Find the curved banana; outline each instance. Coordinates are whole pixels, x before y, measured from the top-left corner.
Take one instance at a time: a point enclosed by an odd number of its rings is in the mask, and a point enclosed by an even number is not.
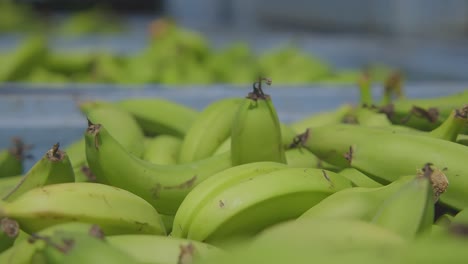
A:
[[[106,238],[108,243],[133,257],[142,263],[148,263],[175,264],[182,263],[182,260],[186,260],[190,263],[195,259],[199,261],[207,257],[224,253],[225,252],[211,245],[196,241],[178,238],[152,235],[118,235],[116,236],[110,236]]]
[[[232,185],[234,185],[260,175],[274,171],[288,168],[285,164],[274,162],[255,162],[237,166],[224,170],[213,175],[197,186],[191,191],[183,201],[177,211],[174,219],[173,228],[171,235],[175,237],[186,237],[190,225],[193,219],[205,204],[225,189]]]
[[[151,205],[139,197],[125,190],[106,185],[95,183],[60,183],[41,187],[30,190],[10,202],[5,203],[0,206],[0,216],[15,219],[20,225],[22,230],[31,233],[56,224],[74,221],[78,221],[97,224],[101,226],[106,234],[144,233],[155,234],[165,234],[164,226],[158,213]]]
[[[150,135],[167,134],[179,137],[183,137],[195,120],[198,114],[196,110],[175,102],[160,98],[133,98],[122,100],[117,102],[117,104],[133,115],[146,135]]]
[[[215,245],[231,238],[254,235],[267,227],[283,221],[296,218],[329,195],[343,189],[351,187],[350,181],[334,173],[318,169],[304,168],[288,168],[256,176],[251,179],[227,186],[221,191],[206,201],[192,220],[187,233],[187,238],[199,241],[204,241]]]
[[[104,126],[97,124],[90,124],[85,134],[87,159],[90,167],[98,182],[109,184],[121,188],[125,189],[141,197],[151,204],[157,209],[159,213],[173,215],[176,211],[182,201],[192,188],[212,175],[227,168],[231,167],[231,159],[229,153],[214,156],[207,159],[191,163],[180,165],[156,165],[140,159],[125,150],[109,133]]]
[[[312,128],[305,133],[303,145],[322,160],[342,168],[351,167],[356,168],[379,182],[390,182],[403,175],[410,175],[422,164],[430,163],[439,168],[447,168],[446,175],[451,185],[440,198],[441,202],[457,209],[468,207],[468,170],[465,165],[466,157],[468,157],[468,147],[456,143],[430,137],[407,133],[401,133],[358,126],[341,124]]]
[[[73,169],[67,154],[59,149],[59,142],[45,153],[41,160],[37,161],[33,166],[21,179],[11,191],[6,195],[2,197],[3,200],[8,201],[12,201],[24,193],[34,188],[46,185],[69,182],[74,182],[75,178]]]
[[[348,219],[353,219],[365,221],[371,221],[374,216],[377,212],[379,207],[385,199],[402,188],[405,184],[414,179],[414,176],[405,176],[385,186],[376,188],[362,187],[355,187],[340,191],[329,196],[316,205],[312,207],[298,218],[310,218],[314,219],[319,218]]]
[[[19,232],[19,225],[15,220],[11,219],[5,217],[0,219],[0,253],[8,249],[13,245],[15,240],[18,236]]]
[[[264,94],[261,88],[261,84],[264,79],[260,79],[259,83],[254,83],[254,89],[244,100],[238,110],[235,117],[232,129],[231,142],[231,156],[233,165],[239,165],[252,162],[265,161],[270,161],[286,163],[281,133],[280,124],[275,108],[269,95]]]
[[[18,138],[12,138],[13,144],[12,148],[0,150],[0,177],[6,177],[18,175],[23,173],[23,165],[24,153],[27,148],[24,144],[22,140]]]
[[[447,187],[448,183],[444,174],[436,168],[432,169],[430,165],[426,165],[419,173],[416,178],[403,186],[397,192],[393,194],[385,200],[373,218],[372,222],[400,235],[405,238],[412,239],[416,236],[426,232],[430,231],[432,225],[434,220],[434,213],[435,209],[434,205],[441,193],[443,193]]]
[[[308,128],[342,123],[345,116],[353,110],[353,106],[350,104],[345,104],[340,106],[334,110],[315,113],[311,115],[300,120],[294,122],[290,124],[290,127],[294,129],[296,133],[302,133]]]
[[[179,162],[182,163],[186,163],[199,160],[210,157],[214,153],[221,143],[230,137],[234,118],[243,100],[242,98],[233,98],[229,97],[215,101],[209,105],[197,116],[192,125],[186,132],[180,151]]]
[[[178,158],[182,143],[182,139],[174,136],[168,135],[160,135],[153,138],[147,140],[145,145],[145,150],[143,154],[142,159],[155,164],[164,165],[173,165],[178,163]]]
[[[363,173],[356,169],[352,168],[345,168],[337,173],[345,177],[352,182],[353,185],[357,187],[364,187],[373,188],[382,187],[382,184],[379,183],[375,181]]]
[[[44,246],[36,252],[35,257],[43,260],[47,263],[56,264],[69,263],[73,264],[90,263],[121,263],[136,264],[140,262],[124,252],[110,245],[106,240],[98,226],[94,226],[87,232],[76,232],[61,230],[55,232],[49,236],[33,236],[32,243],[43,242]]]

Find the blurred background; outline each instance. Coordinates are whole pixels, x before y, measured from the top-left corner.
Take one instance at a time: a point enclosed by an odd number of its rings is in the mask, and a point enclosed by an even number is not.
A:
[[[428,97],[448,94],[468,88],[468,0],[354,0],[350,1],[328,0],[105,0],[0,0],[0,148],[9,146],[11,137],[18,136],[35,145],[33,155],[38,157],[53,144],[58,141],[65,146],[81,136],[87,122],[74,104],[80,100],[93,99],[117,100],[122,98],[159,96],[199,109],[222,97],[243,95],[259,75],[271,77],[274,83],[268,91],[274,99],[280,118],[283,122],[293,121],[317,112],[333,109],[344,103],[356,103],[358,99],[357,81],[365,72],[374,83],[373,96],[380,97],[385,81],[394,73],[399,73],[404,82],[405,94],[409,97]]]

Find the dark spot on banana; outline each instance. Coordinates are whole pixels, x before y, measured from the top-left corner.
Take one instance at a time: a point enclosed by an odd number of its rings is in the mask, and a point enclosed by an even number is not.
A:
[[[225,204],[222,200],[219,200],[219,207],[222,208],[226,205]]]
[[[150,189],[150,193],[151,193],[153,199],[159,199],[160,196],[159,195],[160,191],[162,188],[161,184],[157,183],[155,186]]]
[[[333,188],[333,183],[327,174],[325,170],[322,170],[323,175],[324,177],[331,185]]]
[[[468,225],[464,224],[451,224],[448,229],[450,233],[456,236],[463,237],[465,238],[468,237]]]
[[[352,162],[354,151],[353,147],[351,145],[349,148],[349,151],[344,154],[345,159],[349,162],[350,165]]]
[[[97,180],[96,176],[92,173],[91,169],[87,166],[82,165],[80,169],[83,174],[84,174],[88,182],[96,182]]]
[[[177,264],[189,264],[193,262],[193,257],[195,249],[194,245],[191,243],[190,243],[186,245],[180,245],[180,251]]]
[[[194,175],[192,178],[178,185],[172,186],[164,186],[165,191],[166,190],[175,189],[186,189],[191,188],[194,184],[197,178],[197,175]]]
[[[18,236],[19,232],[19,225],[15,220],[8,218],[3,218],[2,220],[1,218],[0,225],[2,230],[8,237],[13,238]]]
[[[412,118],[410,117],[414,116],[428,120],[431,123],[436,123],[439,117],[439,112],[437,108],[428,108],[427,110],[423,108],[417,106],[413,106],[408,115],[401,120],[401,121],[404,125],[406,123]]]
[[[148,223],[135,221],[134,222],[137,226],[138,224],[138,231],[142,231],[147,225],[148,227]]]

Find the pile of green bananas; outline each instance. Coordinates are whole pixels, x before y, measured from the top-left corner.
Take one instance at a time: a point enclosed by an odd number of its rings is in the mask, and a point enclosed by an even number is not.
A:
[[[0,82],[18,82],[48,84],[59,84],[53,87],[63,87],[68,83],[98,83],[121,84],[125,87],[145,84],[185,85],[230,84],[244,85],[249,83],[259,75],[268,75],[275,79],[275,83],[282,85],[297,85],[313,83],[332,84],[354,84],[363,69],[338,70],[322,60],[293,45],[278,47],[257,55],[243,42],[234,43],[222,49],[214,49],[201,34],[180,27],[166,20],[157,20],[150,25],[148,45],[143,49],[131,54],[119,54],[107,51],[54,51],[48,48],[46,36],[33,36],[24,40],[22,44],[13,50],[0,55],[3,62],[0,66]],[[381,82],[392,69],[378,64],[365,69],[374,81]]]
[[[29,171],[23,173],[22,160],[27,154],[27,145],[16,139],[13,147],[0,153],[0,263],[312,263],[335,263],[353,260],[363,263],[463,263],[468,259],[468,168],[468,91],[443,97],[426,99],[409,99],[404,97],[400,75],[394,75],[386,81],[384,98],[378,103],[371,101],[368,75],[360,79],[361,100],[356,105],[344,105],[333,111],[320,113],[292,123],[280,123],[271,95],[264,93],[265,84],[271,85],[271,79],[261,78],[254,83],[249,94],[215,100],[200,111],[162,98],[129,98],[118,101],[83,101],[78,106],[89,122],[82,137],[62,150],[57,142]]]

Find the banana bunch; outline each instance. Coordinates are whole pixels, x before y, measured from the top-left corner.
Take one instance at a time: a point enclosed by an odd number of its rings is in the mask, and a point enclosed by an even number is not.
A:
[[[129,98],[114,102],[86,101],[79,104],[85,124],[83,134],[63,150],[56,143],[28,171],[23,172],[22,162],[27,146],[17,139],[13,148],[0,153],[0,263],[295,263],[356,261],[370,263],[466,263],[466,231],[468,227],[468,172],[465,165],[468,155],[467,146],[468,107],[466,93],[435,99],[406,99],[401,92],[402,80],[396,75],[385,84],[384,98],[375,106],[371,97],[369,79],[360,79],[361,102],[357,105],[349,104],[290,123],[281,123],[271,97],[264,93],[263,83],[272,84],[270,79],[260,78],[246,97],[227,97],[211,102],[199,111],[162,98]],[[410,116],[407,122],[399,122],[396,116],[403,116],[403,110]],[[396,114],[389,116],[387,105],[393,105]],[[440,109],[438,119],[431,119],[435,112],[434,108]],[[410,110],[405,104],[414,104]]]

